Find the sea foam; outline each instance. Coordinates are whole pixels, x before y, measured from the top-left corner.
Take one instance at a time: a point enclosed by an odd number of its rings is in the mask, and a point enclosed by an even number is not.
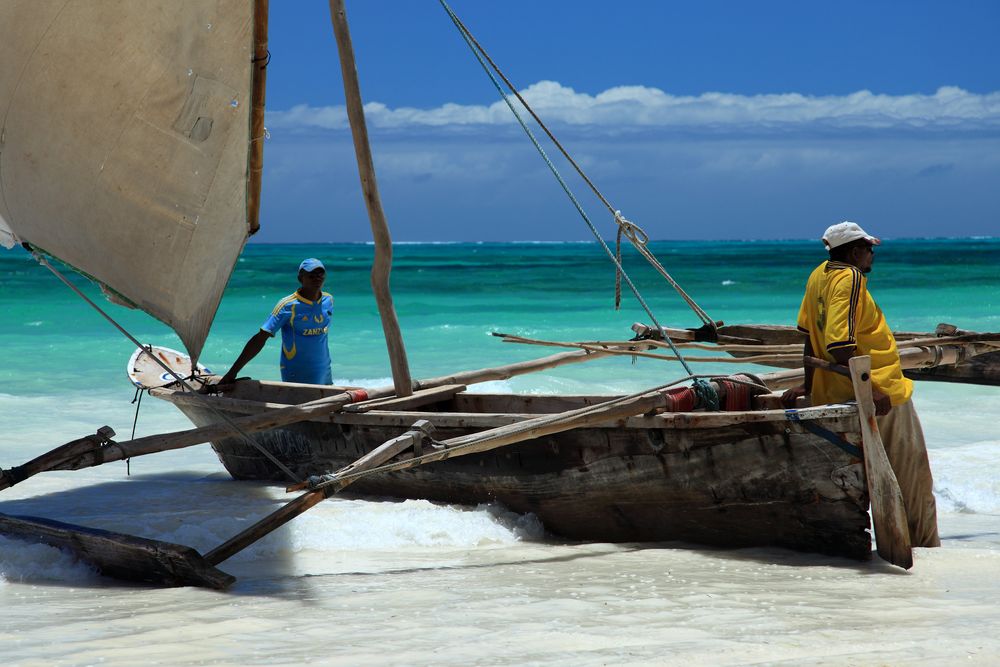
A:
[[[96,582],[101,579],[94,569],[70,555],[56,548],[41,544],[35,544],[0,536],[0,585],[15,582],[31,581],[36,582],[71,582],[75,583]]]

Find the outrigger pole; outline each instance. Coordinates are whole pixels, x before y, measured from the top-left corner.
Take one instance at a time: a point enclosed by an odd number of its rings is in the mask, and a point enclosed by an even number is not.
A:
[[[347,113],[352,132],[361,184],[375,243],[375,255],[371,276],[371,281],[379,312],[388,350],[396,395],[400,397],[411,396],[412,386],[406,353],[389,286],[392,258],[391,237],[381,203],[368,136],[354,55],[343,0],[329,0],[332,25],[337,43],[345,93]]]

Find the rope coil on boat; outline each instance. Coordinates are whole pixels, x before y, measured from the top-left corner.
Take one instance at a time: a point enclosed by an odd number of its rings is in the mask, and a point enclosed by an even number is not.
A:
[[[711,384],[702,379],[698,379],[694,381],[692,388],[697,398],[697,405],[711,411],[719,411],[720,408],[719,395],[715,388]]]

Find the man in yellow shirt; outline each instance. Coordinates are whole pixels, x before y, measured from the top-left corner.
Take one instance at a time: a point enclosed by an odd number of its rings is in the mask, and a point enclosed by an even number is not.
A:
[[[874,247],[881,243],[855,223],[846,221],[827,228],[822,239],[831,257],[816,268],[809,277],[798,318],[798,328],[808,335],[804,347],[804,356],[812,356],[843,365],[853,356],[867,355],[871,356],[873,393],[880,431],[889,460],[899,482],[907,512],[911,543],[915,546],[939,546],[933,483],[920,422],[911,400],[914,383],[903,375],[895,340],[882,312],[868,291],[866,274],[872,270]],[[793,408],[797,397],[809,394],[813,405],[845,402],[855,398],[850,378],[806,366],[804,384],[786,391],[782,398],[786,406]]]

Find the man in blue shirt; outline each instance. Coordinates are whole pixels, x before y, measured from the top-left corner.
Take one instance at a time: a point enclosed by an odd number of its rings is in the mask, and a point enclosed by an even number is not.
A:
[[[331,362],[328,345],[328,333],[333,307],[333,296],[321,290],[326,276],[324,265],[318,259],[308,258],[299,265],[298,278],[301,286],[296,292],[280,300],[260,329],[246,344],[243,350],[230,369],[219,382],[219,386],[233,383],[240,370],[262,350],[268,339],[274,336],[280,329],[282,341],[280,363],[282,381],[313,384],[332,384]]]

